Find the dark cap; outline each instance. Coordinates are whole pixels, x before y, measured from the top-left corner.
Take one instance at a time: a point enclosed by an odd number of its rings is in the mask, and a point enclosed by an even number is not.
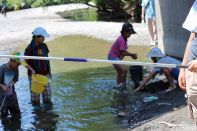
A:
[[[132,34],[138,34],[134,31],[133,26],[133,25],[127,22],[125,23],[124,23],[122,27],[122,31],[128,32]]]

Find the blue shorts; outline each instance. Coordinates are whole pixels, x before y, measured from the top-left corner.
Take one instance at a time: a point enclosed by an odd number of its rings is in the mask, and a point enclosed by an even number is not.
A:
[[[170,73],[173,78],[177,80],[178,80],[178,78],[180,70],[177,68],[172,68]]]
[[[120,61],[121,59],[117,57],[114,57],[108,56],[108,60]]]

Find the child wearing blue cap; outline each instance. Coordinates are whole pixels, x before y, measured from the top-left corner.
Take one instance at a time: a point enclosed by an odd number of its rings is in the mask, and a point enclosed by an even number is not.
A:
[[[44,42],[45,38],[50,36],[45,29],[41,27],[38,27],[34,29],[32,33],[33,35],[31,43],[29,44],[25,50],[25,55],[28,56],[35,56],[48,57],[49,50],[47,46]],[[50,62],[47,60],[32,60],[29,59],[25,61],[34,69],[36,74],[39,74],[45,76],[50,79],[51,79],[51,73]],[[44,91],[42,92],[43,102],[43,103],[48,104],[46,103],[51,104],[51,90],[49,82],[45,87]],[[35,93],[31,91],[31,101],[33,105],[39,105],[40,103],[40,94]],[[30,86],[30,90],[31,88],[32,74],[30,70],[28,70],[28,74]]]

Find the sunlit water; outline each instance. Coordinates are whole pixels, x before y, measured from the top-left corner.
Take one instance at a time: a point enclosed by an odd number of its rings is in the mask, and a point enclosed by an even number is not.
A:
[[[121,93],[116,89],[112,88],[116,85],[115,72],[111,64],[107,65],[100,63],[78,63],[55,61],[51,61],[52,72],[54,72],[51,84],[52,94],[52,100],[53,104],[52,108],[49,108],[44,105],[37,107],[33,107],[30,102],[30,93],[28,80],[26,70],[24,67],[20,66],[20,78],[16,85],[16,90],[20,107],[22,114],[21,122],[8,123],[5,128],[0,122],[0,128],[26,130],[51,131],[55,130],[60,131],[85,130],[118,130],[127,128],[130,126],[127,118],[121,118],[117,115],[120,111],[125,109],[133,99],[133,95],[126,93]],[[83,36],[67,36],[58,38],[47,43],[50,50],[50,56],[71,57],[106,59],[106,55],[111,45],[107,42]],[[140,60],[144,59],[145,54],[149,48],[145,47],[138,47],[137,46],[130,48],[132,52],[140,52],[139,59]],[[9,54],[13,50],[8,49],[8,51],[1,52],[1,54]],[[8,61],[7,59],[5,60],[0,60],[0,65]],[[24,51],[26,44],[19,50]],[[129,73],[128,75],[128,82],[130,82]],[[131,86],[128,87],[131,91]]]
[[[22,114],[21,121],[12,123],[8,123],[6,126],[0,125],[0,129],[10,130],[8,129],[29,130],[40,130],[38,131],[47,130],[51,131],[56,130],[107,130],[117,130],[121,129],[123,125],[119,124],[118,123],[117,111],[116,107],[119,103],[120,100],[118,99],[117,94],[113,88],[115,82],[114,75],[114,71],[107,68],[102,68],[77,71],[70,73],[62,73],[53,75],[53,79],[51,84],[52,90],[52,98],[53,104],[52,108],[47,108],[43,104],[39,107],[33,107],[30,102],[30,98],[29,87],[28,79],[26,73],[26,69],[20,65],[20,78],[16,85],[16,90],[18,98],[19,104]],[[1,64],[2,64],[8,61],[7,59],[0,60]],[[9,52],[4,51],[3,54],[8,54]]]
[[[130,127],[134,127],[144,120],[149,119],[155,115],[147,106],[152,104],[147,103],[143,103],[144,96],[154,95],[153,94],[141,93],[131,94],[132,84],[130,81],[128,73],[128,78],[129,84],[128,89],[122,92],[114,88],[115,83],[115,72],[112,66],[77,70],[73,70],[72,72],[59,73],[53,74],[53,78],[51,83],[52,93],[52,98],[53,106],[51,107],[44,105],[33,107],[30,102],[30,96],[29,85],[25,67],[20,66],[20,76],[19,80],[15,86],[22,115],[21,120],[19,121],[11,121],[5,124],[4,125],[0,123],[0,130],[25,130],[48,131],[73,131],[77,130],[84,131],[91,130],[89,131],[100,130],[113,130],[111,131],[124,129]],[[174,92],[176,94],[166,97],[165,95],[161,96],[161,103],[163,98],[167,102],[171,100],[168,100],[167,98],[171,99],[180,98],[183,93]],[[153,104],[154,110],[161,110],[166,108],[166,110],[160,112],[161,114],[170,110],[171,108],[154,106],[154,102]],[[128,113],[126,117],[118,117],[118,113],[122,111]],[[174,107],[178,107],[183,105],[183,102],[175,103],[173,102]],[[9,59],[0,59],[0,64],[6,63]],[[10,54],[10,50],[0,53],[1,54]]]

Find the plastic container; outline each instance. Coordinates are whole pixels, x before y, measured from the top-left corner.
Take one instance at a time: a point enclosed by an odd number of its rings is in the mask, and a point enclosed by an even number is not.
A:
[[[158,97],[154,96],[150,96],[148,97],[144,97],[143,102],[146,102],[144,103],[149,102],[150,102],[154,101],[158,99]]]
[[[42,93],[44,90],[45,85],[48,84],[48,78],[42,75],[38,74],[32,76],[31,91],[35,93]]]
[[[44,85],[41,84],[36,82],[32,82],[31,87],[31,91],[38,94],[42,93],[44,90]]]

